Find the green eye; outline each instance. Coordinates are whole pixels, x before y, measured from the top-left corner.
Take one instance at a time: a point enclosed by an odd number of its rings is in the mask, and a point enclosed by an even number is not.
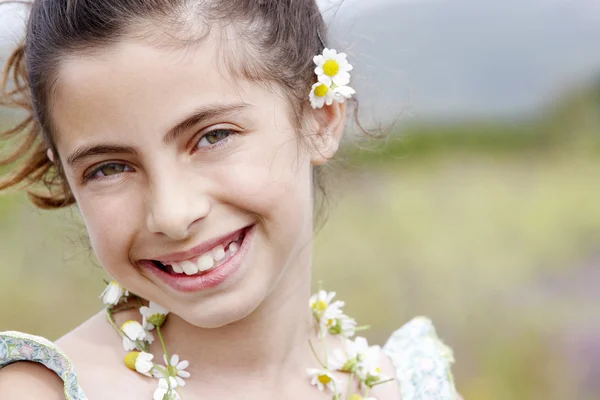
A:
[[[123,164],[107,164],[98,169],[104,176],[108,176],[120,173],[125,172],[126,168],[127,167]]]
[[[201,138],[197,145],[198,148],[211,146],[218,143],[222,141],[234,133],[233,131],[225,129],[219,129],[207,133]]]
[[[127,165],[122,163],[109,163],[100,166],[94,169],[88,174],[87,173],[84,180],[98,180],[123,173],[133,171],[133,169]]]

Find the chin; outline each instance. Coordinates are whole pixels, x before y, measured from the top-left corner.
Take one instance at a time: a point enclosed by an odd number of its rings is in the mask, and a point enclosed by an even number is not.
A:
[[[184,310],[181,313],[174,311],[178,316],[190,324],[200,328],[209,329],[214,329],[219,328],[242,321],[258,309],[263,302],[266,296],[262,296],[256,292],[252,294],[243,295],[234,291],[226,294],[221,294],[212,299],[205,299],[202,303]]]

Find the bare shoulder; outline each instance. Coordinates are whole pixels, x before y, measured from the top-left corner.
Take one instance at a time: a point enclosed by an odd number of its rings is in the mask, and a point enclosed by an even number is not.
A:
[[[40,399],[51,400],[64,400],[64,383],[58,375],[41,364],[33,362],[22,361],[5,366],[0,371],[0,392],[3,400],[36,400]]]
[[[135,386],[141,381],[145,381],[141,375],[130,374],[123,361],[125,354],[120,336],[114,330],[112,326],[108,323],[105,311],[101,311],[93,316],[78,327],[55,342],[69,357],[75,367],[79,384],[90,398],[94,398],[100,395],[104,395],[108,398],[119,398],[119,394],[130,393],[133,389],[140,390]],[[131,314],[127,310],[119,314],[116,322],[119,326],[128,319],[139,319],[139,312],[135,310]]]
[[[104,376],[109,372],[104,370],[108,366],[122,364],[123,351],[120,337],[118,335],[107,321],[105,314],[103,311],[93,316],[78,327],[65,335],[55,342],[69,357],[75,366],[80,382],[85,382],[88,376],[100,373]]]

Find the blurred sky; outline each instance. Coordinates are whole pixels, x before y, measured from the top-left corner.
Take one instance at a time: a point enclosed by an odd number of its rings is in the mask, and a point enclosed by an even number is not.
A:
[[[413,0],[319,0],[323,10],[336,10],[335,16],[332,11],[324,11],[331,24],[332,46],[348,52],[355,67],[354,82],[366,112],[384,115],[392,114],[409,103],[414,114],[426,118],[448,118],[476,116],[499,117],[526,114],[539,108],[573,85],[580,85],[600,75],[600,0]],[[5,54],[18,37],[18,27],[24,18],[14,13],[15,7],[1,7],[0,14],[0,52]]]

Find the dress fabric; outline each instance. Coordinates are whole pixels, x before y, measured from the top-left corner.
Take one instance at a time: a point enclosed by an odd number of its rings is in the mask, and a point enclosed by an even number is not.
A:
[[[438,339],[433,323],[425,317],[416,317],[394,332],[383,347],[383,351],[391,360],[396,370],[396,377],[400,387],[401,395],[400,400],[455,400],[459,398],[455,388],[450,366],[453,361],[452,351]],[[88,400],[79,384],[74,367],[69,357],[54,344],[45,338],[14,331],[0,332],[0,368],[18,361],[31,361],[40,363],[56,373],[64,382],[65,400]]]

